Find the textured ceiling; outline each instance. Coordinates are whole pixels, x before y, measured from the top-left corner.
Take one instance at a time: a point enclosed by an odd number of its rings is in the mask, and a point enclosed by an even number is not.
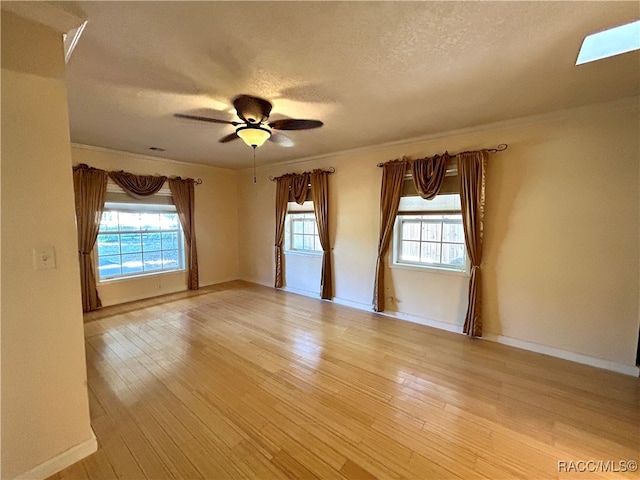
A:
[[[436,133],[631,96],[640,95],[640,54],[634,52],[578,67],[574,65],[583,36],[640,18],[640,2],[137,2],[90,2],[70,2],[62,6],[83,12],[89,22],[70,61],[67,74],[72,142],[231,168],[249,167],[252,161],[251,149],[238,140],[222,145],[216,140],[234,130],[232,126],[175,119],[173,113],[195,114],[235,120],[231,99],[241,93],[270,99],[274,106],[271,118],[307,118],[324,120],[325,126],[316,130],[287,132],[296,145],[288,149],[269,142],[257,150],[258,164],[291,160]],[[153,146],[167,149],[159,154],[148,149]]]

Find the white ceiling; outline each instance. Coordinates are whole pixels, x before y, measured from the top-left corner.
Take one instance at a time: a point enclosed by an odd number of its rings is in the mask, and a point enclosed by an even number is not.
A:
[[[258,164],[298,159],[584,105],[640,95],[640,53],[634,52],[578,67],[574,65],[583,36],[640,18],[640,2],[184,2],[88,2],[66,2],[63,7],[83,12],[89,22],[71,58],[67,72],[72,142],[231,168],[245,168],[252,164],[251,150],[239,140],[222,145],[216,141],[234,130],[232,126],[175,119],[173,113],[196,114],[234,121],[231,99],[239,94],[251,94],[270,100],[274,106],[270,120],[287,117],[321,119],[326,126],[315,130],[286,132],[296,143],[288,149],[269,142],[257,150]],[[148,149],[153,146],[167,149],[159,154]]]

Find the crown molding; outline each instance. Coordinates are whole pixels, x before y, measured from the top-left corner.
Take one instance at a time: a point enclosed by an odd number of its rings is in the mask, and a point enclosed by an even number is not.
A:
[[[566,109],[553,112],[523,117],[460,129],[452,130],[373,145],[312,156],[264,165],[257,168],[257,170],[271,170],[275,167],[293,165],[303,165],[309,163],[313,163],[324,160],[333,160],[342,156],[376,152],[380,150],[401,146],[409,146],[445,138],[463,136],[490,131],[498,132],[515,128],[535,125],[557,121],[577,115],[595,111],[600,112],[615,111],[638,110],[640,103],[640,97],[627,97],[613,102],[598,103]],[[499,138],[495,143],[509,143],[507,139]],[[238,171],[249,171],[253,167],[245,167]]]
[[[81,13],[70,11],[50,2],[34,1],[12,1],[8,2],[2,2],[2,10],[8,11],[27,19],[41,24],[61,33],[66,33],[81,26],[86,19]]]
[[[158,162],[166,163],[174,165],[198,168],[203,167],[216,170],[228,172],[237,172],[238,170],[213,165],[204,163],[188,162],[165,158],[118,150],[102,147],[78,143],[71,142],[71,147],[77,149],[86,150],[115,155],[124,156],[137,159]]]

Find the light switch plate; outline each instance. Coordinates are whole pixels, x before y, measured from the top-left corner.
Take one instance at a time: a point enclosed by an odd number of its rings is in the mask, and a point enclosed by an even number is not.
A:
[[[46,247],[34,248],[33,253],[34,266],[36,270],[41,270],[56,269],[55,247],[51,246]]]

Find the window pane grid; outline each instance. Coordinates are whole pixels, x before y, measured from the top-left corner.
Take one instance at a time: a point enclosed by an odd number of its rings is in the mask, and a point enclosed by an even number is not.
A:
[[[316,221],[314,213],[289,213],[290,229],[290,250],[295,251],[304,251],[313,252],[322,251],[321,245],[319,240]]]
[[[403,263],[439,267],[458,270],[463,269],[466,262],[466,249],[461,214],[449,214],[399,215],[396,231],[397,246],[396,251],[396,263]]]
[[[98,268],[100,280],[166,271],[184,270],[184,259],[183,236],[177,213],[159,212],[136,212],[112,210],[106,210],[102,215],[97,244]]]

